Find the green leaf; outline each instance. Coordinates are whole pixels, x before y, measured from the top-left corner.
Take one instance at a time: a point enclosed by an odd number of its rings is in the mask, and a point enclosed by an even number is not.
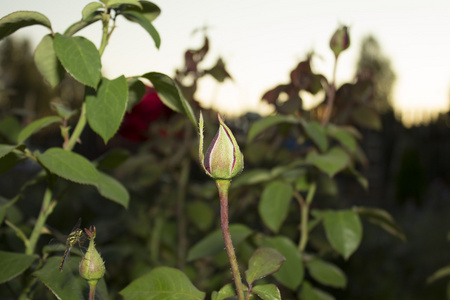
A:
[[[50,104],[53,110],[55,110],[60,117],[67,120],[69,119],[77,113],[77,110],[73,110],[65,106],[55,102],[51,102]]]
[[[51,35],[45,35],[36,48],[34,55],[34,60],[37,68],[44,78],[50,85],[53,88],[57,86],[63,78],[64,74],[64,69],[60,63],[56,55],[54,48],[54,43],[53,39]]]
[[[29,255],[18,253],[0,251],[0,263],[2,271],[0,273],[0,283],[3,283],[12,279],[23,273],[27,269],[30,267],[33,262],[39,258],[38,255]]]
[[[447,295],[447,299],[450,299],[450,280],[447,284],[446,293]]]
[[[43,25],[51,30],[51,24],[48,18],[44,15],[40,13],[32,11],[18,11],[10,14],[0,19],[0,40],[13,33],[19,29],[29,26],[34,25]]]
[[[354,177],[359,184],[367,191],[368,191],[369,185],[369,183],[366,177],[363,176],[359,171],[354,168],[354,166],[350,165],[348,169],[348,170]]]
[[[102,15],[99,13],[94,13],[94,14],[89,17],[89,18],[85,20],[81,20],[75,23],[68,27],[64,33],[65,36],[72,36],[78,32],[79,31],[96,22],[102,20]]]
[[[34,121],[32,122],[24,128],[22,130],[19,134],[18,137],[18,143],[22,143],[27,139],[33,134],[46,127],[52,124],[63,121],[61,120],[60,116],[49,116]]]
[[[387,211],[380,209],[376,208],[362,207],[355,207],[353,210],[361,216],[365,218],[370,222],[381,227],[389,233],[403,241],[406,241],[406,236],[400,226],[396,223],[394,219]]]
[[[347,279],[344,273],[335,265],[317,258],[314,258],[306,263],[306,266],[311,276],[320,283],[324,285],[333,287],[338,288],[344,288],[347,283]]]
[[[437,280],[447,276],[450,276],[450,265],[449,265],[442,268],[441,268],[435,272],[430,276],[427,279],[427,284],[429,284]]]
[[[97,11],[99,9],[103,7],[103,6],[101,3],[97,2],[90,2],[83,8],[82,13],[82,20],[87,20],[93,16]],[[111,2],[110,0],[109,2]]]
[[[316,121],[310,121],[308,122],[302,119],[301,123],[305,131],[305,132],[312,141],[317,145],[321,152],[323,152],[327,150],[328,146],[328,141],[326,135],[325,129],[324,128],[321,124]]]
[[[231,187],[232,189],[245,185],[251,185],[256,184],[270,180],[272,177],[270,171],[265,169],[255,169],[244,172],[235,179],[233,179]]]
[[[98,172],[99,175],[98,188],[99,193],[104,197],[117,203],[121,205],[125,208],[127,208],[129,203],[129,194],[126,188],[119,182],[114,178],[102,172]]]
[[[267,247],[261,247],[256,249],[249,260],[248,269],[245,273],[246,280],[249,285],[253,285],[254,281],[258,280],[265,277],[278,271],[283,263],[284,263],[285,259],[276,249]]]
[[[152,24],[145,16],[144,14],[138,11],[128,10],[122,10],[121,14],[129,20],[133,22],[137,23],[147,31],[154,41],[156,48],[158,48],[159,49],[161,42],[160,36],[158,32]]]
[[[78,265],[82,258],[71,256],[71,259],[65,267],[63,272],[59,272],[60,257],[52,257],[47,260],[44,267],[33,273],[56,297],[57,299],[72,300],[81,300],[85,299],[83,292],[89,289],[86,280],[80,280],[79,276],[75,276],[74,272],[78,273]],[[107,299],[107,292],[104,280],[102,278],[96,286],[96,298],[103,299]]]
[[[197,243],[189,250],[187,260],[190,261],[203,257],[219,253],[219,252],[224,251],[225,247],[222,234],[222,232],[219,228],[212,233],[207,236]],[[230,232],[234,247],[237,247],[237,245],[246,239],[253,231],[246,226],[239,224],[234,224],[229,226]]]
[[[319,154],[314,152],[309,152],[306,158],[306,162],[311,164],[315,166],[319,169],[327,174],[332,177],[337,173],[347,167],[350,162],[349,155],[345,151],[338,147],[334,147],[327,152],[323,154]]]
[[[21,199],[22,195],[20,194],[19,194],[10,200],[4,198],[0,196],[0,224],[2,224],[7,212],[9,208],[13,208],[15,203],[20,199]]]
[[[24,147],[25,146],[9,145],[0,144],[0,158],[2,158],[13,151],[17,149],[23,149]]]
[[[331,295],[323,291],[313,287],[309,282],[305,281],[302,285],[299,295],[299,300],[335,300],[335,298]]]
[[[0,120],[0,139],[6,139],[8,143],[14,144],[17,143],[17,137],[23,127],[16,117],[10,116],[6,116]]]
[[[122,290],[120,292],[125,300],[129,299],[138,300],[142,299],[149,300],[153,299],[156,300],[173,300],[196,299],[204,299],[205,293],[201,292],[192,284],[187,276],[179,270],[167,267],[157,267],[147,274],[135,280]]]
[[[102,79],[97,91],[89,88],[86,97],[86,113],[88,122],[92,129],[103,138],[105,144],[112,138],[119,128],[126,110],[126,105],[128,97],[128,86],[125,78],[123,75],[113,80],[105,78]]]
[[[266,300],[281,300],[281,295],[279,289],[273,284],[266,284],[264,285],[259,285],[252,288],[252,292],[260,297],[261,299]]]
[[[281,115],[273,115],[275,116],[271,116],[265,117],[253,123],[250,128],[248,132],[247,139],[247,143],[248,143],[252,142],[255,137],[260,133],[270,127],[280,124],[284,123],[295,124],[299,123],[298,119],[291,116]]]
[[[173,110],[177,112],[184,113],[189,119],[193,125],[197,128],[197,120],[193,112],[191,107],[187,101],[183,96],[173,80],[168,76],[164,74],[155,72],[151,72],[143,75],[142,77],[147,79],[151,81],[159,96],[162,102],[167,106]]]
[[[161,9],[156,5],[153,3],[149,1],[139,1],[142,7],[142,9],[138,7],[134,6],[128,6],[124,9],[122,10],[131,11],[135,11],[141,13],[149,22],[153,22],[161,13]]]
[[[327,127],[327,134],[331,137],[338,141],[338,142],[352,153],[355,153],[357,149],[357,142],[355,137],[349,131],[339,127],[331,125]]]
[[[127,108],[127,112],[131,112],[134,106],[141,101],[146,92],[146,88],[145,84],[141,81],[134,77],[127,79],[128,89],[129,89],[128,94]]]
[[[121,148],[112,148],[112,149],[108,151],[97,159],[96,160],[97,168],[101,170],[111,170],[116,168],[122,164],[129,158],[130,158],[131,154],[129,151]]]
[[[219,58],[216,63],[215,66],[210,69],[205,71],[208,75],[209,74],[214,77],[217,81],[221,83],[225,81],[226,78],[231,78],[230,74],[227,71],[225,67],[225,65],[222,59],[220,58]]]
[[[327,211],[324,216],[324,221],[323,221],[327,238],[333,248],[347,260],[359,246],[362,238],[362,227],[360,219],[357,213],[352,210],[342,210],[340,211]]]
[[[57,56],[63,66],[70,75],[83,84],[91,87],[96,88],[101,78],[101,62],[100,55],[94,44],[86,38],[79,36],[74,37],[66,36],[57,33],[54,38],[54,48]]]
[[[187,208],[187,213],[189,220],[197,226],[200,230],[205,231],[209,229],[213,225],[214,219],[214,211],[210,206],[203,202],[199,201],[196,201],[192,203],[188,203]]]
[[[353,120],[356,124],[369,129],[377,130],[381,130],[382,128],[382,124],[380,116],[373,110],[369,108],[363,106],[359,106],[352,111],[351,116]]]
[[[108,8],[116,8],[122,5],[129,5],[139,7],[139,9],[141,9],[143,8],[141,4],[141,3],[136,0],[108,0],[107,5]]]
[[[224,286],[217,292],[213,292],[212,295],[211,299],[214,300],[221,300],[228,299],[231,297],[236,295],[236,292],[233,285],[231,283]]]
[[[38,153],[37,156],[39,162],[51,172],[61,177],[74,182],[82,184],[87,184],[97,186],[99,179],[99,173],[90,161],[78,154],[58,148],[51,148],[43,153]]]
[[[274,181],[267,185],[264,189],[258,206],[258,210],[261,217],[265,225],[273,232],[277,233],[287,216],[289,205],[293,195],[293,189],[291,185],[280,181]]]
[[[279,236],[271,238],[264,238],[262,244],[265,246],[271,247],[277,249],[286,259],[285,263],[281,266],[280,270],[273,275],[277,280],[279,282],[288,288],[295,291],[303,280],[304,276],[304,268],[302,256],[298,250],[296,245],[288,238],[283,236]]]
[[[1,145],[0,143],[0,174],[6,172],[26,158],[25,153],[24,155],[23,151],[26,147],[23,145],[12,145],[14,146],[8,145]]]

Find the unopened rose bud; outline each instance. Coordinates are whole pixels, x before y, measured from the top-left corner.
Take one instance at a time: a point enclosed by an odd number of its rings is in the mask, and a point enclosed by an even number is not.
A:
[[[347,49],[350,45],[350,37],[348,33],[348,27],[346,26],[342,26],[336,30],[332,37],[330,41],[330,47],[331,49],[334,53],[336,58],[338,57],[341,52]]]
[[[230,180],[237,175],[243,170],[244,164],[243,156],[236,141],[234,136],[229,128],[225,124],[219,114],[218,117],[220,126],[218,131],[207,151],[205,156],[203,153],[203,118],[200,112],[199,128],[200,126],[200,141],[199,154],[201,163],[206,173],[214,179],[217,180]]]
[[[94,240],[96,232],[95,233],[95,226],[93,231],[89,230],[85,230],[87,235],[89,238],[89,246],[79,265],[79,272],[81,277],[88,281],[88,284],[95,287],[98,281],[104,276],[105,272],[105,267],[104,262],[102,258],[96,249],[95,246]]]

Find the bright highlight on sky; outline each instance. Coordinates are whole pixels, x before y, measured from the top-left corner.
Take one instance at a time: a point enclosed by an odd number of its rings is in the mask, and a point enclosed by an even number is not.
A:
[[[435,116],[440,111],[448,111],[450,104],[450,1],[446,0],[394,0],[360,1],[356,0],[324,1],[282,0],[278,1],[248,0],[211,1],[207,0],[188,1],[172,0],[153,0],[163,11],[154,24],[162,38],[161,48],[156,51],[153,41],[142,28],[123,19],[117,21],[117,28],[103,57],[103,69],[107,77],[114,78],[123,73],[127,76],[143,74],[150,71],[159,71],[172,76],[176,68],[183,67],[184,51],[189,48],[198,48],[202,43],[202,34],[192,34],[195,29],[207,26],[210,40],[210,52],[204,66],[211,67],[220,55],[224,60],[233,80],[220,85],[209,79],[204,79],[196,96],[207,106],[212,106],[227,114],[235,115],[245,111],[262,111],[261,98],[263,93],[274,86],[288,81],[290,71],[313,49],[317,56],[313,63],[314,71],[330,76],[332,71],[333,57],[328,45],[331,35],[340,24],[350,25],[351,47],[341,55],[338,66],[337,83],[344,83],[353,80],[362,38],[369,34],[376,36],[385,55],[390,58],[397,78],[394,88],[395,111],[408,123]],[[81,10],[90,0],[17,0],[2,2],[1,17],[17,10],[29,10],[41,12],[49,18],[55,31],[63,32],[69,25],[81,19]],[[35,46],[48,31],[43,27],[34,26],[17,31],[17,35],[30,37]],[[100,40],[100,23],[78,33],[98,44]]]

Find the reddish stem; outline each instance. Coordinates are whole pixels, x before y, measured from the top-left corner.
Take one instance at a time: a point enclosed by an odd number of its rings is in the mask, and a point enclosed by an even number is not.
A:
[[[236,256],[232,242],[229,228],[228,213],[228,189],[230,185],[230,180],[216,180],[216,183],[219,193],[221,209],[221,222],[222,232],[227,253],[230,263],[232,272],[234,279],[237,294],[239,300],[244,300],[244,292]]]

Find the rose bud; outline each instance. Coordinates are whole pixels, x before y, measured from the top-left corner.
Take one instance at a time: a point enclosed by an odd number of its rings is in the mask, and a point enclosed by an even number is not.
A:
[[[332,37],[330,41],[330,47],[333,52],[334,52],[336,59],[340,53],[350,47],[350,38],[348,32],[348,27],[346,26],[342,26],[336,30]]]
[[[220,124],[219,129],[205,155],[203,153],[203,138],[204,140],[203,131],[203,117],[200,111],[199,127],[200,133],[200,142],[199,151],[200,161],[206,173],[215,180],[230,180],[237,175],[243,170],[244,164],[243,154],[242,154],[234,136],[229,128],[225,124],[218,114],[218,119]]]

